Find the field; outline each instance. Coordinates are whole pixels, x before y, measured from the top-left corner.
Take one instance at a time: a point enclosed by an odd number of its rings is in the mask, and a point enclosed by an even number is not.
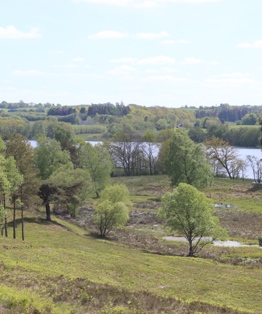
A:
[[[26,241],[20,241],[21,227],[18,219],[17,240],[11,239],[11,224],[9,231],[9,238],[0,237],[1,252],[0,257],[1,280],[0,293],[0,313],[12,314],[17,313],[40,314],[51,313],[221,313],[262,313],[262,249],[251,246],[236,248],[206,247],[197,258],[186,258],[187,247],[185,243],[162,240],[163,235],[170,235],[169,231],[164,229],[156,214],[160,204],[160,197],[170,189],[168,178],[164,176],[143,176],[141,177],[123,177],[111,179],[126,184],[131,192],[133,204],[131,208],[130,220],[124,229],[114,231],[107,240],[96,237],[95,228],[92,222],[92,201],[80,211],[77,219],[72,219],[62,215],[54,217],[52,222],[46,222],[41,209],[26,213],[25,231]],[[261,234],[262,216],[261,204],[262,190],[252,185],[250,181],[232,181],[225,179],[216,179],[213,185],[203,190],[208,197],[212,197],[217,204],[231,204],[230,208],[219,207],[216,213],[221,220],[221,224],[227,229],[230,240],[236,240],[248,244],[258,244],[258,238]]]

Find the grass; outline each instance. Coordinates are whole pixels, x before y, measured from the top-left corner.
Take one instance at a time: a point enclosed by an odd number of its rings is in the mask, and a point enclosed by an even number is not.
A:
[[[218,253],[223,259],[223,263],[210,258],[190,258],[157,254],[131,245],[127,242],[115,241],[113,236],[109,239],[102,239],[93,236],[88,229],[86,230],[56,217],[50,222],[45,222],[42,212],[26,212],[25,223],[26,241],[20,241],[21,227],[18,219],[17,239],[0,237],[0,275],[1,279],[0,294],[0,312],[9,314],[18,313],[76,313],[189,313],[262,313],[262,268],[249,267],[248,265],[238,266],[226,262],[226,260],[235,260],[262,259],[262,250],[254,248],[207,248],[208,255]],[[131,190],[133,201],[137,206],[135,211],[157,212],[158,200],[165,191],[170,189],[166,176],[147,177],[114,178],[114,180],[124,181]],[[205,189],[206,194],[218,199],[220,194],[225,192],[224,199],[240,206],[237,199],[245,196],[242,207],[232,210],[233,212],[250,213],[259,215],[259,203],[260,191],[251,191],[256,196],[252,210],[247,211],[247,204],[250,200],[249,191],[250,183],[216,180],[213,187]],[[129,232],[140,241],[148,240],[153,233],[158,239],[157,245],[162,246],[167,242],[159,240],[163,233],[161,229],[146,224],[119,230],[118,234]],[[173,243],[174,248],[180,250],[181,243]],[[225,220],[230,222],[228,210],[221,210],[227,214]],[[242,239],[239,229],[235,236]],[[239,190],[242,194],[227,192]],[[140,208],[141,202],[149,208]],[[156,204],[155,208],[150,208],[151,203]]]

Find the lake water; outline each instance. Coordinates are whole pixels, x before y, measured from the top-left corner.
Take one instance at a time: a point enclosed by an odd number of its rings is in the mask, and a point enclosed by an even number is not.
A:
[[[261,149],[251,148],[236,148],[237,151],[240,158],[241,159],[245,161],[248,155],[255,156],[258,160],[262,159],[262,151]],[[253,175],[252,168],[248,165],[244,173],[245,173],[245,178],[253,179],[254,178]]]

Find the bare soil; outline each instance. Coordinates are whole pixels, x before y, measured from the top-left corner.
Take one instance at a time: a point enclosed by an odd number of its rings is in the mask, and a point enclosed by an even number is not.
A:
[[[179,242],[165,241],[159,235],[159,228],[163,232],[163,228],[157,214],[157,210],[160,206],[160,202],[154,202],[149,206],[143,202],[135,207],[139,209],[130,211],[130,218],[125,228],[114,230],[108,235],[110,240],[154,254],[178,256],[186,256],[188,253],[188,244],[185,242]],[[262,215],[255,213],[249,213],[234,209],[217,209],[216,214],[220,220],[222,226],[227,230],[229,237],[234,237],[243,238],[256,241],[261,232],[262,220]],[[224,263],[228,263],[236,265],[243,265],[254,268],[262,267],[262,258],[255,259],[241,258],[231,258],[225,257],[232,252],[232,248],[225,248],[208,246],[198,253],[198,257],[209,258]],[[94,208],[90,206],[81,208],[77,217],[74,219],[68,216],[64,218],[75,224],[85,228],[92,234],[97,234],[96,226],[93,221],[93,216]],[[173,234],[164,234],[168,236]],[[152,211],[147,211],[151,208]]]

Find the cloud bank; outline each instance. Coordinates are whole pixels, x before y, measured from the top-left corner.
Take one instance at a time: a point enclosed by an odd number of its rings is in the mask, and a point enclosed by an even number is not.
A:
[[[0,39],[31,39],[40,37],[39,30],[36,28],[30,28],[32,29],[28,32],[24,32],[19,30],[13,26],[8,26],[6,27],[0,27]]]

